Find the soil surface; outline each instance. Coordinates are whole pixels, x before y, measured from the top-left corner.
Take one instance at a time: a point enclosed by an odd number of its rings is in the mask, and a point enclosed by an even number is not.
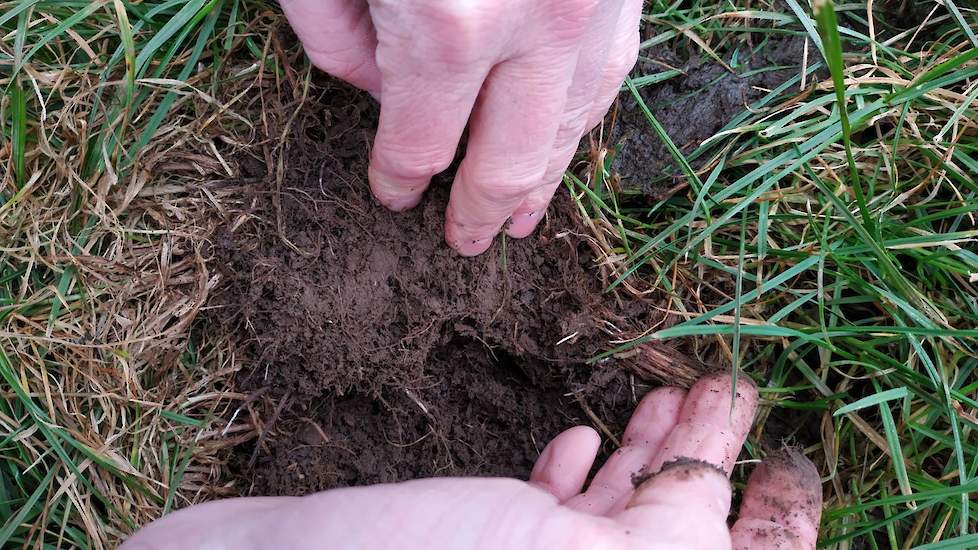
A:
[[[253,195],[247,223],[223,230],[213,241],[211,262],[224,279],[209,318],[240,343],[247,366],[239,376],[238,388],[255,396],[248,407],[260,434],[257,440],[239,447],[235,459],[242,494],[301,494],[333,487],[443,475],[526,476],[546,442],[562,430],[578,424],[597,425],[619,436],[634,404],[650,386],[632,374],[636,361],[611,360],[592,366],[583,361],[608,348],[608,340],[640,331],[660,315],[650,304],[628,299],[626,308],[606,293],[567,199],[557,200],[535,237],[499,242],[478,258],[462,259],[444,244],[442,229],[450,179],[436,179],[421,206],[407,213],[393,213],[374,203],[364,177],[378,111],[371,99],[343,85],[323,79],[292,122],[281,181],[265,158],[241,159],[242,177]]]
[[[661,47],[646,50],[636,66],[634,76],[660,74],[677,68],[681,73],[657,84],[639,88],[639,94],[674,143],[685,155],[689,155],[706,140],[714,135],[751,104],[790,78],[799,74],[805,46],[804,38],[770,40],[756,46],[756,51],[747,53],[736,67],[725,66],[696,52],[691,56]],[[651,199],[664,199],[684,181],[667,147],[651,127],[638,103],[629,91],[621,94],[616,124],[611,133],[611,143],[620,148],[613,165],[625,189],[637,189]],[[818,52],[809,42],[809,59]],[[691,159],[691,165],[698,166],[696,159]]]
[[[686,382],[709,368],[664,344],[640,354],[589,365],[583,361],[610,347],[610,341],[632,336],[663,320],[656,303],[608,295],[569,200],[559,196],[535,235],[524,240],[498,240],[485,255],[462,260],[444,244],[442,227],[450,177],[436,178],[421,205],[408,213],[391,213],[373,202],[364,176],[378,113],[374,100],[344,85],[320,76],[306,99],[282,103],[285,150],[269,146],[239,160],[241,179],[250,194],[247,209],[213,239],[210,262],[223,278],[206,321],[210,328],[231,334],[246,366],[239,375],[238,388],[252,396],[242,408],[258,436],[237,448],[233,460],[240,494],[297,495],[330,488],[439,475],[495,475],[525,477],[548,440],[567,427],[585,423],[603,431],[609,452],[635,404],[655,381]],[[675,141],[686,149],[707,138],[743,108],[743,99],[757,96],[757,80],[728,79],[719,65],[687,63],[683,78],[642,90]],[[629,99],[624,100],[613,138],[624,145],[615,167],[649,195],[661,194],[650,183],[670,171],[667,154]],[[707,97],[685,98],[685,90],[706,88]]]

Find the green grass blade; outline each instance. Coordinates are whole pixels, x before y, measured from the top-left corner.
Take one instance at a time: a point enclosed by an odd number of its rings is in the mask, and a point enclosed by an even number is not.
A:
[[[839,408],[832,415],[837,417],[869,407],[876,405],[882,405],[889,401],[905,398],[909,393],[908,389],[904,387],[900,387],[880,392],[863,398]]]
[[[952,16],[964,32],[974,47],[978,48],[978,38],[972,28],[973,23],[968,22],[957,7],[953,0],[943,0],[943,2]],[[972,5],[972,9],[976,6]]]
[[[11,541],[11,538],[29,514],[36,511],[34,509],[40,499],[50,488],[51,483],[58,469],[52,466],[37,487],[27,500],[13,516],[9,517],[0,529],[0,547],[6,548]]]
[[[13,163],[15,184],[18,190],[26,185],[26,166],[25,161],[27,133],[27,118],[25,93],[19,81],[11,86],[12,126],[12,136],[11,151]]]
[[[834,85],[842,130],[842,137],[849,169],[851,184],[862,219],[863,223],[871,233],[875,233],[874,223],[869,211],[860,176],[860,170],[853,155],[851,139],[852,133],[848,112],[844,72],[845,66],[842,53],[842,47],[837,18],[832,0],[816,0],[814,4],[815,8],[815,15],[824,46],[824,56],[830,71]]]
[[[959,537],[913,547],[913,550],[961,550],[972,549],[978,547],[978,534],[968,534]]]

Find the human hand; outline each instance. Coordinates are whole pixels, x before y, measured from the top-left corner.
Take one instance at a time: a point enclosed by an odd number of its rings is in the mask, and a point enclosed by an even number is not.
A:
[[[638,55],[641,0],[474,0],[449,2],[434,0],[282,0],[283,9],[314,65],[369,92],[381,101],[381,113],[369,170],[370,185],[377,199],[392,210],[405,210],[417,205],[432,176],[449,167],[466,124],[470,122],[466,154],[454,180],[445,223],[446,241],[464,256],[485,252],[508,219],[507,235],[520,239],[530,234],[542,217],[582,136],[601,121]]]
[[[123,550],[208,548],[240,550],[266,548],[303,550],[328,547],[337,549],[516,550],[561,548],[571,550],[740,549],[761,550],[815,548],[821,505],[820,479],[814,466],[799,453],[786,450],[773,454],[756,468],[748,483],[736,523],[728,529],[731,490],[728,477],[749,430],[758,401],[755,387],[739,383],[734,411],[730,412],[731,378],[715,374],[700,380],[688,393],[675,388],[654,389],[636,409],[624,434],[623,446],[608,459],[583,493],[583,486],[599,446],[599,437],[591,428],[577,427],[563,432],[545,448],[527,482],[499,478],[437,479],[327,491],[304,497],[242,498],[213,502],[178,511],[146,527],[123,546]]]

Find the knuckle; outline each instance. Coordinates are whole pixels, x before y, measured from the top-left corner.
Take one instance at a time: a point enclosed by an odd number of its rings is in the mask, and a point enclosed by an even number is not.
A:
[[[530,176],[522,176],[512,177],[497,184],[498,194],[506,198],[518,198],[523,196],[532,191],[540,182],[544,172],[540,172],[538,175]]]
[[[538,195],[542,193],[549,193],[546,201],[548,205],[550,198],[559,186],[563,179],[563,177],[570,164],[570,160],[560,159],[554,161],[548,168],[542,179],[533,191],[534,195]]]
[[[575,147],[582,135],[589,119],[590,111],[590,105],[586,105],[572,111],[567,112],[559,128],[555,142],[559,146],[570,145],[572,142]]]
[[[468,31],[476,27],[482,19],[475,3],[462,1],[463,2],[444,2],[428,3],[420,8],[423,16],[434,24],[440,26],[442,30],[455,31]]]
[[[493,19],[493,13],[484,13],[485,8],[480,8],[477,2],[438,2],[428,4],[420,8],[417,16],[421,25],[430,31],[419,35],[425,37],[425,46],[418,52],[440,65],[464,68],[479,59],[485,49],[484,37],[488,22]]]
[[[316,67],[330,74],[343,78],[356,74],[365,69],[367,60],[358,51],[351,49],[332,51],[307,46],[306,51],[309,58]]]
[[[417,178],[417,179],[428,178],[443,171],[447,165],[437,160],[418,158],[416,159],[407,159],[403,161],[391,163],[393,169],[390,171],[412,179]]]
[[[371,10],[378,15],[373,18],[378,44],[376,56],[378,67],[386,74],[448,72],[460,75],[470,75],[484,72],[498,56],[504,42],[498,38],[499,29],[506,20],[503,16],[510,2],[458,1],[451,2],[437,1],[402,2],[373,0]]]
[[[496,163],[463,163],[463,176],[478,199],[483,203],[510,202],[522,198],[535,189],[541,182],[547,167],[536,162],[531,163],[521,163],[517,161],[508,163],[507,167],[501,167]]]
[[[549,25],[557,38],[563,38],[574,39],[580,36],[592,22],[594,15],[600,4],[599,0],[556,0],[549,3],[546,17]]]
[[[519,177],[505,178],[495,183],[489,183],[479,186],[486,198],[495,198],[510,202],[522,198],[534,189],[538,185],[543,175],[542,172],[538,177],[534,178],[526,177]]]

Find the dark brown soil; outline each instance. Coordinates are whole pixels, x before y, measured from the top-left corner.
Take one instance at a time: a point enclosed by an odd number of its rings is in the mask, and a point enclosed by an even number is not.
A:
[[[246,223],[222,231],[213,242],[213,262],[224,280],[209,318],[240,343],[246,364],[237,387],[256,396],[247,406],[259,437],[238,448],[235,460],[242,494],[300,494],[333,487],[443,475],[526,475],[546,442],[560,431],[577,424],[592,424],[619,435],[632,406],[650,386],[635,375],[636,359],[611,360],[592,366],[584,360],[608,348],[608,340],[629,335],[658,319],[657,308],[631,298],[624,307],[606,293],[566,197],[557,201],[535,237],[497,242],[486,255],[461,259],[443,243],[442,228],[448,187],[445,180],[436,181],[421,206],[407,213],[391,213],[373,202],[364,175],[377,112],[371,99],[333,81],[322,81],[291,123],[282,179],[276,179],[273,151],[262,158],[240,159],[244,178],[252,195]],[[682,356],[666,347],[657,350],[683,364]]]
[[[640,88],[638,93],[674,143],[687,156],[756,101],[791,77],[799,74],[804,51],[805,39],[773,39],[756,46],[756,53],[745,55],[737,67],[724,66],[712,59],[704,61],[700,51],[691,56],[661,47],[644,52],[635,70],[635,75],[652,75],[674,68],[683,72],[659,84]],[[639,105],[629,91],[621,95],[616,124],[611,133],[612,144],[619,148],[613,164],[625,188],[638,190],[651,199],[663,199],[684,181],[665,144],[652,129]],[[809,57],[818,51],[809,43]],[[699,165],[696,159],[689,159],[694,167]]]
[[[376,104],[365,95],[323,77],[305,99],[281,98],[280,120],[265,123],[284,138],[285,150],[276,148],[277,138],[252,156],[239,159],[242,181],[252,197],[242,215],[229,216],[229,224],[214,240],[210,255],[223,279],[207,321],[210,329],[230,334],[245,362],[237,387],[251,395],[237,423],[252,423],[257,437],[236,449],[237,490],[243,494],[301,494],[334,487],[444,475],[527,475],[546,442],[563,429],[579,424],[593,425],[610,437],[619,435],[633,406],[654,382],[687,383],[707,368],[667,345],[590,366],[585,360],[611,347],[609,342],[631,336],[663,320],[655,303],[609,295],[569,200],[559,196],[537,234],[525,240],[499,240],[484,256],[461,259],[443,243],[442,228],[449,178],[436,179],[421,206],[407,213],[391,213],[372,201],[365,178],[368,153],[377,118]],[[687,151],[725,125],[769,80],[727,77],[720,65],[685,63],[686,76],[642,91],[675,141]],[[612,138],[624,146],[615,163],[625,180],[652,196],[662,196],[671,171],[667,154],[632,101],[625,100]],[[775,63],[800,51],[796,49],[755,63]]]

